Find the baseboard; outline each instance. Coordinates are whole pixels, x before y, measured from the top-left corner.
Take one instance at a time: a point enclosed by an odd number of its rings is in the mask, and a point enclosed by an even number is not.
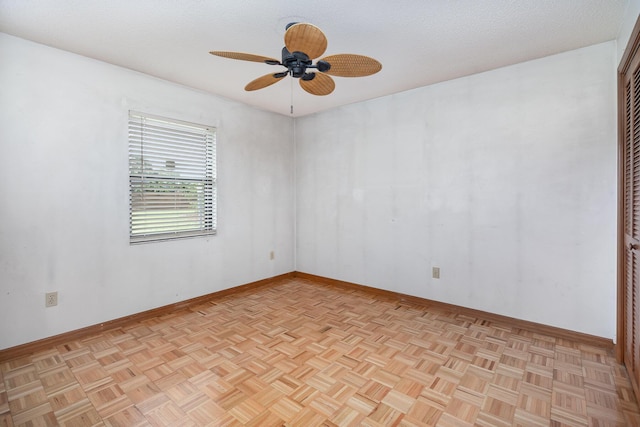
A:
[[[219,298],[260,287],[276,285],[284,279],[298,278],[321,284],[371,293],[393,301],[425,307],[433,307],[514,327],[536,333],[553,336],[571,341],[609,349],[614,349],[613,340],[605,338],[492,313],[381,289],[297,271],[280,275],[208,294],[183,301],[100,323],[39,340],[0,350],[0,362],[2,362],[51,348],[66,342],[82,339],[89,336],[151,318],[173,313]]]
[[[279,283],[284,279],[292,278],[295,274],[291,272],[223,290],[175,303],[100,323],[39,340],[0,350],[0,362],[32,354],[39,351],[48,349],[67,342],[76,340],[100,333],[106,330],[117,328],[154,317],[158,317],[181,310],[185,310],[208,301],[244,291]]]
[[[293,273],[294,277],[345,289],[358,290],[374,294],[394,301],[427,307],[433,307],[498,323],[502,323],[517,328],[540,334],[553,336],[570,341],[613,350],[614,346],[613,340],[601,337],[565,329],[478,310],[418,297],[339,280],[296,271]]]

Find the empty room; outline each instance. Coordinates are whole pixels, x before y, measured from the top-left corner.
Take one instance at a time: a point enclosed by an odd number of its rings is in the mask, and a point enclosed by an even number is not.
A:
[[[640,426],[640,0],[476,1],[313,1],[0,0],[0,426]]]

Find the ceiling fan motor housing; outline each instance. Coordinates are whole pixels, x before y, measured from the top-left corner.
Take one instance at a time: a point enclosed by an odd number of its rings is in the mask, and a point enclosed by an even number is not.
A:
[[[282,65],[288,68],[290,75],[295,78],[301,78],[305,73],[307,68],[311,66],[312,62],[306,54],[302,52],[297,51],[292,53],[288,51],[286,47],[283,47],[282,52]]]

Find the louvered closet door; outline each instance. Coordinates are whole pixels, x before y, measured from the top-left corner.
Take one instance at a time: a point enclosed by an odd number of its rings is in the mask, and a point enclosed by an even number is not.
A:
[[[637,393],[640,382],[640,56],[637,51],[627,63],[622,75],[621,106],[622,130],[623,164],[623,179],[624,183],[623,196],[624,258],[624,301],[623,305],[624,315],[624,361]]]

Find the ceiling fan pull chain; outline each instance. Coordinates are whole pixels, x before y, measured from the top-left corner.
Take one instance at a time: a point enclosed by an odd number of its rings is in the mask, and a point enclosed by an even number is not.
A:
[[[290,87],[290,114],[293,115],[293,110],[294,112],[293,105],[293,79],[291,79],[290,82],[291,82]]]

